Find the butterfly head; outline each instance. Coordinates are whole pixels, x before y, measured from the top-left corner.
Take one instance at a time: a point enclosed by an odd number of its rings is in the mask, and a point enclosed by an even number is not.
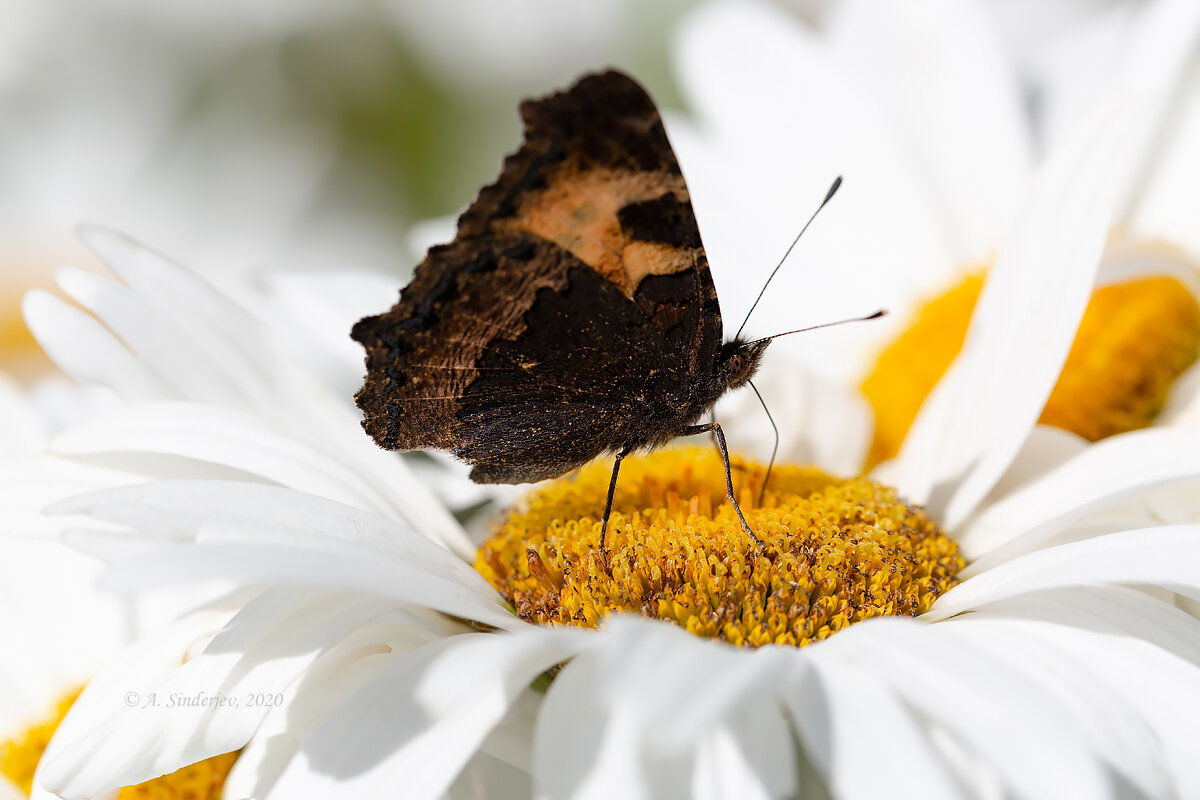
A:
[[[756,371],[764,351],[770,343],[770,339],[747,342],[737,339],[723,343],[719,356],[720,366],[725,378],[726,388],[733,389],[741,386],[751,379]]]

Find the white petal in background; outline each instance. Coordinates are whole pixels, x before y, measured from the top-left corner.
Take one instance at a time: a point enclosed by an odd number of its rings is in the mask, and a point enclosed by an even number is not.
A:
[[[687,179],[729,332],[735,332],[768,274],[839,173],[847,178],[840,192],[820,216],[776,278],[748,325],[750,335],[767,335],[894,306],[895,297],[925,296],[943,287],[959,268],[924,189],[928,183],[905,149],[902,127],[852,75],[831,45],[795,23],[795,19],[763,3],[724,3],[707,4],[683,22],[676,45],[677,75],[697,117],[694,132],[679,124],[668,129]],[[872,344],[907,321],[900,318],[789,337],[772,344],[828,378],[850,383],[864,374]]]
[[[1011,463],[1037,419],[1063,365],[1086,305],[1117,198],[1128,177],[1132,131],[1123,114],[1136,109],[1113,103],[1099,110],[1043,166],[1015,231],[1002,248],[984,286],[960,357],[920,411],[892,469],[900,489],[915,502],[926,504],[946,528],[955,529],[976,507]]]
[[[1032,172],[1032,144],[1018,84],[986,9],[971,0],[923,0],[900,7],[853,0],[836,5],[824,28],[845,67],[854,71],[894,118],[902,121],[901,134],[909,161],[919,166],[927,184],[923,187],[956,259],[962,266],[985,263],[1009,229]]]
[[[134,404],[158,400],[206,399],[220,407],[203,431],[187,423],[188,415],[140,413],[136,404],[122,414],[128,424],[110,429],[105,445],[111,453],[92,452],[94,463],[141,448],[147,424],[159,421],[153,438],[192,443],[187,455],[244,469],[264,462],[253,453],[265,441],[276,443],[275,452],[287,451],[295,463],[265,477],[278,481],[283,474],[313,474],[314,464],[343,475],[324,489],[305,482],[300,488],[341,498],[352,484],[356,496],[369,495],[368,506],[411,521],[421,530],[467,557],[474,551],[458,524],[397,457],[379,450],[362,432],[347,399],[331,395],[276,343],[287,332],[268,329],[250,313],[187,270],[117,234],[90,228],[85,237],[127,286],[68,271],[67,287],[102,324],[45,294],[32,294],[25,303],[28,325],[54,359],[77,377],[109,386]],[[159,309],[172,309],[169,322]],[[161,446],[150,445],[150,452],[161,452]]]

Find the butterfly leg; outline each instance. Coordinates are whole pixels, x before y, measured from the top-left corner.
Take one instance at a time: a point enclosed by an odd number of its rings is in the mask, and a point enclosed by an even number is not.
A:
[[[631,452],[631,448],[625,448],[616,455],[607,495],[606,504],[602,519],[602,526],[600,542],[600,550],[602,554],[606,554],[606,536],[608,523],[612,508],[617,480],[621,462]]]
[[[680,435],[686,436],[712,432],[716,439],[718,449],[723,459],[727,490],[727,496],[745,532],[754,542],[760,552],[766,552],[763,543],[755,534],[746,521],[735,496],[732,482],[731,467],[725,438],[721,426],[714,421],[709,423],[691,426],[681,431]]]

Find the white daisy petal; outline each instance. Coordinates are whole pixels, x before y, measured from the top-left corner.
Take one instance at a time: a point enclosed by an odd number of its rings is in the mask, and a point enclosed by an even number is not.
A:
[[[96,320],[47,292],[36,290],[26,294],[22,307],[26,323],[42,348],[64,372],[79,381],[107,387],[115,391],[129,403],[163,399],[169,396],[169,389],[153,371],[139,361]],[[78,346],[86,341],[87,347]]]
[[[96,794],[114,771],[144,769],[147,762],[141,749],[118,749],[111,754],[110,763],[93,764],[94,748],[76,746],[108,721],[116,709],[124,709],[133,725],[142,705],[153,701],[147,690],[158,686],[167,675],[181,664],[196,643],[212,635],[232,616],[231,612],[213,608],[189,616],[150,636],[144,637],[120,653],[88,682],[87,686],[57,729],[40,762],[37,783],[65,795],[67,781],[92,786],[88,794]],[[88,764],[84,775],[72,768],[63,770],[55,763],[60,755],[64,764]],[[82,791],[75,796],[87,796]]]
[[[1200,214],[1200,104],[1200,70],[1193,67],[1181,92],[1184,99],[1173,112],[1174,117],[1159,147],[1139,202],[1130,219],[1130,227],[1150,239],[1160,239],[1178,244],[1193,254],[1200,253],[1200,231],[1193,222]]]
[[[1047,162],[1037,176],[1034,192],[1013,233],[998,255],[975,310],[962,354],[919,413],[898,458],[901,491],[916,502],[926,504],[948,529],[954,529],[971,513],[1007,468],[1035,423],[1065,360],[1087,301],[1119,192],[1126,181],[1132,124],[1123,115],[1129,108],[1115,102],[1099,108]]]
[[[123,313],[109,303],[116,299],[112,294],[94,294],[77,299],[109,326],[137,324],[123,317],[154,318],[168,309],[172,320],[159,334],[171,348],[161,359],[151,356],[147,359],[165,374],[175,373],[182,366],[209,371],[227,381],[248,401],[276,396],[270,383],[283,377],[268,349],[247,347],[246,343],[264,335],[261,324],[249,313],[189,270],[116,231],[87,225],[79,230],[80,236],[129,288],[129,293],[141,302]],[[155,353],[152,340],[140,336],[124,342],[133,349]],[[195,331],[204,331],[206,336],[196,336]]]
[[[337,708],[404,654],[430,643],[441,636],[462,633],[464,629],[444,618],[424,617],[418,620],[411,611],[398,609],[357,627],[326,651],[320,654],[296,684],[284,693],[282,704],[273,704],[253,738],[242,751],[226,782],[225,795],[233,797],[266,797],[305,742]]]
[[[531,777],[528,772],[484,753],[479,753],[466,765],[446,794],[446,800],[480,800],[484,798],[491,800],[525,800],[534,796]]]
[[[546,696],[535,733],[535,782],[540,796],[587,798],[684,796],[694,791],[704,771],[696,761],[699,747],[723,747],[718,741],[729,731],[741,741],[757,743],[742,747],[736,770],[754,777],[754,782],[742,789],[750,795],[785,796],[792,793],[796,778],[787,730],[776,696],[763,688],[779,684],[788,673],[791,653],[766,647],[748,655],[718,643],[697,639],[671,626],[621,616],[609,621],[604,631],[605,646],[581,653],[559,673]]]
[[[753,319],[753,329],[768,334],[858,315],[889,305],[897,296],[925,295],[940,288],[957,269],[957,262],[936,224],[921,172],[907,157],[899,128],[831,49],[778,9],[765,3],[722,2],[703,5],[682,24],[676,50],[682,89],[698,112],[701,141],[707,141],[708,164],[692,169],[682,161],[729,330],[749,308],[768,273],[839,172],[847,178],[837,198],[807,234],[795,257],[812,266],[790,263],[776,277]],[[782,338],[771,347],[787,353],[827,378],[854,381],[866,370],[869,346],[880,334],[877,325]],[[755,268],[763,278],[747,280]]]
[[[461,527],[399,459],[377,450],[361,432],[349,405],[329,396],[313,379],[293,365],[257,318],[192,273],[123,236],[100,229],[86,229],[85,239],[129,285],[125,287],[72,270],[63,274],[66,285],[113,333],[96,326],[93,320],[46,296],[33,296],[26,301],[31,326],[46,343],[49,352],[82,379],[102,380],[132,401],[185,399],[218,403],[229,414],[258,414],[275,431],[288,431],[319,452],[320,459],[302,459],[309,464],[340,459],[356,474],[367,495],[375,494],[373,509],[385,504],[392,514],[407,518],[433,538],[438,538],[467,559],[474,550]],[[249,434],[251,426],[240,419],[231,432],[234,439]],[[130,441],[108,445],[118,452],[136,449]],[[134,419],[150,421],[150,415],[132,411]],[[75,349],[98,349],[78,359]],[[252,447],[239,451],[253,464]],[[162,452],[160,446],[147,445],[148,452]],[[138,425],[130,423],[122,430],[134,432]],[[170,441],[165,429],[154,434]]]
[[[280,321],[273,324],[288,329],[290,334],[282,343],[297,363],[309,365],[331,391],[350,398],[363,382],[362,348],[345,334],[358,319],[388,307],[395,301],[398,280],[395,275],[347,267],[323,272],[272,271],[259,278],[267,287],[269,306],[264,303],[263,312]]]
[[[467,559],[473,551],[461,528],[400,460],[372,448],[363,453],[361,447],[370,447],[355,427],[350,447],[326,447],[323,442],[300,438],[259,416],[229,408],[186,403],[143,403],[113,412],[64,431],[50,444],[51,451],[67,455],[100,455],[136,452],[180,456],[220,465],[288,487],[409,520],[414,527],[443,542]]]
[[[176,583],[227,579],[243,584],[302,584],[381,595],[502,628],[523,627],[492,588],[450,554],[396,527],[391,536],[407,536],[416,558],[412,561],[395,559],[395,548],[383,548],[369,543],[329,540],[320,546],[321,537],[307,537],[304,522],[285,529],[272,522],[257,523],[249,515],[237,522],[224,524],[195,519],[204,535],[191,545],[178,545],[157,552],[131,545],[130,535],[107,530],[66,530],[65,539],[83,551],[117,561],[101,578],[102,588],[129,591]],[[138,520],[153,516],[138,512],[122,513],[107,492],[81,499],[84,505],[63,505],[62,510],[114,513],[108,502],[119,509],[115,516]],[[285,495],[260,495],[267,511],[275,508]]]
[[[931,727],[952,735],[955,742],[975,755],[984,774],[973,777],[984,785],[997,780],[1014,796],[1034,798],[1071,795],[1097,797],[1106,796],[1107,777],[1089,752],[1074,720],[1064,711],[1059,700],[1012,669],[942,629],[898,618],[886,618],[860,623],[827,640],[820,646],[843,651],[840,656],[871,672]],[[958,768],[969,766],[959,761]]]
[[[406,526],[357,508],[284,488],[229,481],[164,481],[98,492],[65,500],[47,510],[53,514],[82,514],[134,530],[148,540],[172,544],[187,542],[276,545],[373,557],[419,568],[423,573],[468,588],[486,598],[497,597],[485,580],[469,565]]]
[[[979,607],[968,616],[955,620],[956,624],[976,619],[990,619],[1027,620],[1075,627],[1113,637],[1142,641],[1200,667],[1200,620],[1167,601],[1152,596],[1142,589],[1116,585],[1087,585],[1055,588],[1006,597]]]
[[[161,683],[128,688],[119,695],[100,696],[89,691],[78,703],[107,704],[110,720],[76,738],[70,751],[49,762],[41,780],[51,791],[85,796],[148,780],[194,762],[243,747],[269,710],[247,698],[284,691],[311,663],[320,652],[356,626],[391,610],[392,603],[348,595],[318,594],[305,590],[270,589],[249,603],[207,646],[204,652],[172,672]],[[129,764],[123,753],[138,752],[138,764]]]
[[[1017,83],[984,10],[978,3],[957,0],[923,0],[900,7],[857,1],[835,6],[828,24],[828,36],[848,67],[862,76],[864,84],[873,88],[891,114],[903,121],[913,161],[925,167],[930,197],[960,263],[980,263],[992,256],[995,245],[1007,231],[1032,172],[1032,144]]]
[[[1135,705],[1113,702],[1113,687],[1098,679],[1090,664],[1092,658],[1104,658],[1109,654],[1104,637],[1073,629],[1087,638],[1099,639],[1086,651],[1061,646],[1054,633],[1063,631],[1063,627],[1041,623],[1047,630],[1045,638],[1030,637],[1031,629],[1039,624],[1026,621],[1015,623],[973,619],[969,625],[956,624],[950,627],[957,636],[1044,689],[1047,695],[1059,698],[1077,718],[1077,728],[1107,764],[1120,773],[1124,782],[1136,788],[1142,797],[1163,797],[1171,795],[1172,787],[1161,742]]]
[[[924,793],[937,797],[954,797],[958,792],[954,774],[937,758],[929,736],[921,721],[893,692],[835,650],[814,650],[806,661],[812,667],[784,693],[784,700],[790,710],[796,734],[833,795],[847,800],[885,796],[908,797]],[[864,754],[871,759],[871,768],[864,768]]]
[[[1200,5],[1188,0],[1158,0],[1148,4],[1131,32],[1114,82],[1116,91],[1136,94],[1143,98],[1144,107],[1136,114],[1140,124],[1137,160],[1134,165],[1140,175],[1149,175],[1148,161],[1159,149],[1171,101],[1186,67],[1195,54],[1200,38]],[[1128,200],[1137,201],[1143,187],[1137,185]]]
[[[9,457],[37,453],[48,436],[45,423],[26,394],[17,383],[0,372],[0,461]]]
[[[398,602],[415,604],[503,629],[517,629],[525,625],[501,605],[499,597],[488,597],[454,582],[431,576],[414,565],[381,563],[376,556],[301,550],[289,545],[235,544],[201,544],[127,557],[109,569],[101,580],[100,587],[125,593],[149,587],[215,579],[231,580],[241,584],[311,585],[337,590],[358,589],[365,593],[392,597]],[[68,540],[85,550],[88,535],[78,532]]]
[[[0,660],[0,741],[53,712],[65,691],[76,691],[102,664],[105,657],[121,646],[129,634],[130,609],[116,599],[99,595],[93,588],[100,566],[95,560],[53,542],[12,537],[3,540],[4,558],[0,560],[0,639],[12,657]]]
[[[73,299],[96,316],[130,351],[139,362],[151,366],[171,398],[188,398],[220,405],[236,405],[244,399],[239,387],[245,384],[246,374],[228,374],[236,363],[220,362],[196,331],[206,331],[210,326],[187,329],[188,319],[176,313],[175,309],[150,304],[128,287],[84,270],[65,268],[58,272],[58,285]]]
[[[271,796],[285,798],[316,791],[323,796],[353,798],[375,796],[389,787],[404,785],[406,798],[441,797],[484,737],[537,675],[577,652],[592,636],[573,632],[530,631],[518,636],[471,634],[443,640],[399,659],[351,698],[304,745],[298,758],[273,788]]]
[[[1089,587],[1024,596],[999,602],[948,627],[984,642],[1002,642],[1008,636],[1034,641],[1068,665],[1060,695],[1077,704],[1087,694],[1076,684],[1102,685],[1109,698],[1079,710],[1082,715],[1104,716],[1088,728],[1089,735],[1098,741],[1111,740],[1109,762],[1120,766],[1154,797],[1170,796],[1191,797],[1200,786],[1200,765],[1196,761],[1188,731],[1198,711],[1197,668],[1200,664],[1195,632],[1200,623],[1185,612],[1133,590],[1116,587]],[[983,623],[978,630],[972,630],[975,619]],[[1166,783],[1158,792],[1148,787]]]
[[[82,455],[129,451],[174,455],[227,466],[287,487],[363,508],[381,511],[391,509],[391,502],[373,491],[374,486],[360,475],[351,464],[346,464],[310,444],[276,429],[257,416],[218,406],[184,403],[157,403],[132,406],[73,427],[59,435],[51,444],[50,451],[65,455]]]
[[[1051,426],[1039,424],[1033,429],[1008,469],[994,487],[983,504],[985,508],[1025,486],[1034,482],[1077,456],[1089,447],[1088,441],[1071,432]],[[974,521],[965,527],[956,537],[960,544],[973,531]]]
[[[1101,582],[1134,584],[1147,583],[1167,588],[1193,598],[1200,598],[1200,574],[1193,568],[1200,556],[1200,525],[1172,525],[1113,533],[1085,541],[1068,543],[1027,554],[998,565],[959,584],[937,600],[923,618],[933,621],[945,619],[987,603],[1023,593],[1050,588]]]
[[[1200,430],[1183,430],[1176,428],[1152,428],[1111,437],[1082,450],[1079,454],[984,510],[967,525],[958,539],[965,555],[972,562],[962,576],[982,573],[994,565],[1049,544],[1072,523],[1098,510],[1141,492],[1183,478],[1200,476]]]
[[[24,536],[50,538],[60,533],[65,523],[63,519],[44,515],[44,509],[62,498],[110,487],[132,483],[142,479],[137,473],[71,462],[63,459],[37,457],[27,461],[0,464],[0,530]]]

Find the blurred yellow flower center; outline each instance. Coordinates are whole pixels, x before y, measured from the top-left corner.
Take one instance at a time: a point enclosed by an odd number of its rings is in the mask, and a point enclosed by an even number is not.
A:
[[[22,789],[27,796],[31,793],[34,773],[49,742],[55,731],[81,692],[82,688],[71,693],[60,701],[54,714],[48,719],[32,726],[21,735],[11,740],[0,743],[0,772],[12,782]]]
[[[219,800],[227,776],[237,759],[239,753],[234,752],[213,757],[150,781],[121,789],[116,800]],[[67,695],[58,705],[56,712],[48,719],[31,727],[20,736],[6,742],[0,742],[0,772],[28,795],[31,793],[34,773],[51,738],[82,690]]]
[[[1060,377],[1045,407],[1040,421],[1075,433],[1092,441],[1149,425],[1162,408],[1171,385],[1200,355],[1200,304],[1182,283],[1171,277],[1148,277],[1098,288],[1092,295]],[[978,274],[924,305],[912,326],[883,351],[862,387],[875,412],[876,429],[868,460],[868,467],[895,455],[926,397],[962,348],[970,318],[984,281]]]
[[[918,615],[952,585],[964,564],[955,546],[921,510],[904,505],[894,490],[863,478],[842,480],[810,468],[775,467],[761,504],[756,501],[765,473],[764,466],[734,459],[734,480],[747,521],[766,547],[762,555],[743,530],[725,497],[723,464],[714,450],[690,448],[628,458],[623,462],[607,539],[609,571],[599,557],[600,522],[612,464],[597,462],[532,494],[479,551],[475,567],[509,600],[522,618],[543,624],[594,626],[608,614],[625,610],[675,622],[693,634],[723,639],[735,645],[809,644],[863,619],[886,615]]]

